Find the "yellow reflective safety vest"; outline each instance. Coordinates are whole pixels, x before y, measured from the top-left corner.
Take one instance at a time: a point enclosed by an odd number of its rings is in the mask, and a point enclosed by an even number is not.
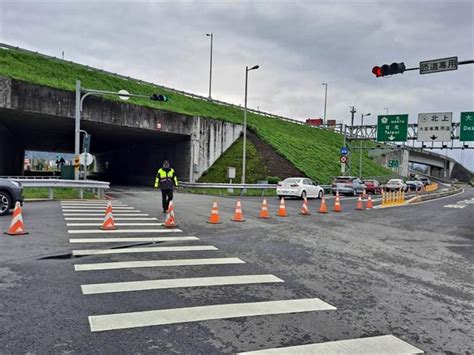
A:
[[[177,177],[173,168],[168,169],[170,170],[163,169],[165,168],[160,168],[157,173],[154,186],[155,188],[159,188],[162,190],[172,190],[174,186],[178,186],[178,181]]]

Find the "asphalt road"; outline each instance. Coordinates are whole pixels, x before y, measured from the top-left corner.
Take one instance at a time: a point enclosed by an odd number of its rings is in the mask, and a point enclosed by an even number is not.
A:
[[[0,353],[174,353],[201,354],[230,353],[379,336],[389,334],[429,354],[438,353],[470,354],[474,350],[473,325],[473,297],[474,189],[469,189],[460,195],[411,206],[356,212],[354,199],[342,198],[342,213],[318,214],[319,200],[309,200],[311,216],[298,216],[301,200],[286,200],[289,217],[277,219],[278,200],[269,198],[271,220],[257,219],[262,198],[245,197],[242,201],[246,222],[231,222],[236,198],[218,198],[222,225],[206,224],[214,197],[180,193],[175,194],[176,219],[182,232],[176,233],[68,234],[68,230],[98,229],[93,226],[66,226],[60,202],[27,203],[24,207],[24,218],[29,234],[21,237],[0,236]],[[221,277],[264,274],[285,282],[265,282],[196,287],[192,286],[94,294],[82,294],[80,285],[169,279]],[[268,309],[261,315],[209,320],[214,312],[222,314],[221,305],[288,300],[316,299],[321,301],[322,309],[299,313],[275,314],[278,307]],[[111,192],[114,202],[126,204],[161,222],[165,219],[160,212],[159,194],[149,189],[121,188]],[[157,261],[207,258],[241,260],[237,263],[201,265],[132,268],[125,266],[116,269],[75,271],[75,264],[87,268],[89,264],[137,261]],[[146,237],[197,236],[196,240],[159,242],[155,243],[139,242],[71,244],[68,239],[125,237]],[[70,257],[73,250],[123,248],[122,251],[156,247],[211,247],[219,249],[180,251],[106,254]],[[159,313],[159,321],[169,316],[171,324],[130,327],[130,312],[155,311],[173,309],[166,317]],[[99,317],[94,325],[88,322],[88,316],[123,314],[127,320],[116,319],[111,322]],[[190,321],[195,311],[189,307],[203,307],[199,321]],[[116,223],[138,222],[117,219],[128,210],[115,209]],[[1,217],[0,230],[8,229],[10,218]],[[154,317],[149,313],[139,315],[137,322]],[[100,331],[100,325],[125,328]],[[67,223],[101,223],[93,221],[69,221]],[[252,312],[252,307],[243,305],[243,312]],[[120,226],[120,230],[146,227]],[[173,322],[182,313],[185,321]],[[86,213],[93,214],[95,210],[86,206]],[[328,208],[332,209],[333,199],[328,199]],[[149,226],[145,229],[164,229]]]

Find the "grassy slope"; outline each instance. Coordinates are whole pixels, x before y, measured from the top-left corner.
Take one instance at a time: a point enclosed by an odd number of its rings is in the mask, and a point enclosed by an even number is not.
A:
[[[232,181],[235,183],[241,183],[243,138],[239,138],[213,165],[199,180],[201,182],[224,182],[227,175],[227,167],[236,167],[236,178]],[[258,180],[264,180],[268,175],[264,164],[254,145],[247,139],[247,140],[246,182],[255,182]]]
[[[159,87],[132,80],[123,79],[80,65],[46,58],[33,54],[25,53],[14,50],[0,49],[0,75],[61,89],[75,90],[75,80],[81,80],[82,87],[115,91],[122,89],[138,94],[149,94],[156,92],[167,94],[171,101],[164,103],[138,98],[131,98],[130,103],[186,114],[224,120],[235,123],[242,123],[243,112],[236,108],[226,107],[167,91]],[[248,114],[248,125],[257,135],[298,168],[309,176],[321,182],[328,182],[331,176],[337,175],[339,171],[339,149],[342,145],[342,136],[331,132],[253,114]],[[364,156],[364,175],[376,176],[390,174],[390,170],[385,169],[366,156]],[[120,100],[116,97],[111,96],[110,100]]]

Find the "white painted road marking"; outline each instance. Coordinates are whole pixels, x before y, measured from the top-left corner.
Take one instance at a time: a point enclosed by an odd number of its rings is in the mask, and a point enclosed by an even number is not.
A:
[[[105,215],[105,210],[104,213],[63,213],[63,216],[66,217],[78,216],[87,217],[94,217],[100,216],[104,217]],[[121,213],[113,212],[114,219],[117,216],[122,217],[149,216],[148,214],[144,213],[137,213],[133,211],[127,211],[127,213]]]
[[[118,222],[120,223],[114,223],[116,227],[117,226],[140,226],[144,227],[153,226],[161,226],[165,223],[145,223],[139,222],[141,223],[122,223]],[[98,226],[96,227],[102,226],[102,223],[66,223],[66,226],[71,227],[83,227]]]
[[[126,238],[127,237],[114,238],[110,237],[106,238],[86,238],[80,239],[82,238],[69,239],[70,244],[71,243],[115,243],[120,242],[118,243],[127,242],[155,242],[176,241],[180,241],[199,240],[199,238],[192,236],[185,236],[181,237],[140,237]]]
[[[158,220],[157,218],[153,217],[115,217],[115,213],[114,216],[114,221],[127,220],[131,220],[150,221],[154,221]],[[104,218],[98,217],[65,217],[64,219],[67,221],[103,221]]]
[[[311,299],[304,299],[260,302],[227,304],[196,307],[179,308],[114,314],[89,316],[90,327],[92,332],[152,326],[200,321],[241,317],[282,314],[329,310],[335,310],[336,308],[324,302],[317,298]]]
[[[107,230],[95,229],[91,229],[89,230],[68,230],[69,235],[70,234],[94,234],[127,233],[178,233],[183,231],[179,229],[125,229]]]
[[[185,266],[206,265],[229,264],[241,264],[245,262],[237,258],[205,258],[203,259],[186,259],[164,260],[138,261],[116,262],[103,263],[85,264],[74,264],[75,271],[83,271],[106,270],[130,268],[160,267]]]
[[[80,250],[73,250],[73,256],[82,255],[90,255],[113,254],[121,254],[136,253],[159,252],[172,252],[195,251],[208,251],[210,250],[215,251],[219,249],[213,246],[203,245],[201,246],[179,246],[157,247],[131,248],[111,249],[102,249]]]
[[[103,208],[63,208],[62,211],[63,213],[74,212],[97,212],[104,211],[104,213],[106,209],[105,207]],[[122,208],[113,208],[113,211],[124,212],[129,212],[129,213],[133,211],[142,212],[132,207],[124,207]]]
[[[83,294],[99,294],[119,292],[139,291],[161,289],[192,287],[204,287],[224,285],[237,285],[246,284],[269,283],[280,283],[284,281],[273,275],[268,274],[264,275],[249,275],[231,276],[209,277],[192,278],[170,279],[139,281],[125,282],[107,283],[83,285],[81,287]]]
[[[290,354],[322,354],[326,355],[373,354],[383,355],[386,354],[421,354],[425,352],[391,335],[380,336],[357,339],[353,339],[311,344],[298,346],[268,349],[239,353],[240,354],[253,354],[257,355],[274,354],[279,354],[283,355]]]

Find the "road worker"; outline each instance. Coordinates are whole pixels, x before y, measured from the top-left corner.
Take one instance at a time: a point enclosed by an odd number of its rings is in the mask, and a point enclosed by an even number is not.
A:
[[[170,201],[172,201],[173,197],[173,189],[178,186],[178,180],[176,175],[174,169],[170,167],[170,164],[168,160],[164,160],[162,166],[158,171],[156,177],[154,187],[156,188],[160,188],[162,195],[162,203],[163,213],[167,212]]]

